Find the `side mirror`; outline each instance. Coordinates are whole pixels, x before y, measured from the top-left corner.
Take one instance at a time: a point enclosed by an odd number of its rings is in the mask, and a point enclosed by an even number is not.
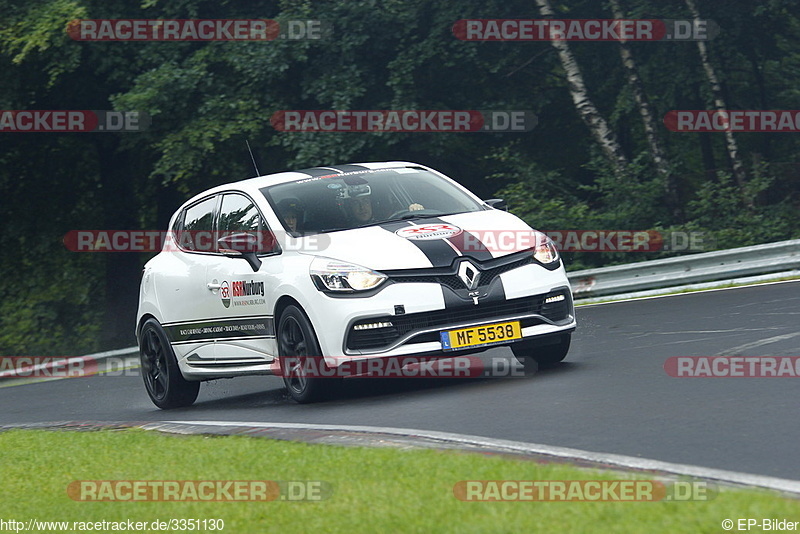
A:
[[[275,243],[274,236],[270,235],[269,243],[260,243],[258,236],[251,233],[237,233],[221,237],[217,240],[219,252],[228,257],[245,259],[250,265],[254,272],[258,271],[262,263],[256,254],[259,252],[267,252],[274,249]]]
[[[492,199],[488,199],[484,201],[486,205],[492,208],[505,211],[509,211],[507,205],[504,199],[499,199],[496,198]]]

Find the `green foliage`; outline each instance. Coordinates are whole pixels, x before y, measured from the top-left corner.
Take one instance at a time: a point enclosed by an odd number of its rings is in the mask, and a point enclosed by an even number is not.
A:
[[[534,167],[521,168],[517,174],[525,178],[499,189],[497,196],[506,199],[511,211],[539,230],[654,230],[668,236],[671,232],[702,232],[704,251],[739,247],[800,237],[800,219],[795,199],[789,196],[776,203],[759,204],[758,199],[776,185],[776,179],[766,166],[758,166],[743,190],[739,188],[728,173],[719,173],[717,181],[704,182],[686,207],[686,222],[669,225],[670,217],[664,206],[664,191],[660,181],[650,177],[641,157],[626,169],[623,177],[618,177],[603,159],[595,159],[591,165],[600,172],[592,186],[578,186],[578,190],[591,192],[591,201],[579,200],[572,194],[566,194],[553,184],[565,182],[558,172],[544,172]],[[634,259],[627,253],[566,253],[565,258],[570,270],[665,257],[675,253],[661,252],[637,253]]]
[[[800,220],[796,206],[789,197],[770,205],[760,205],[756,203],[758,196],[773,186],[775,179],[762,168],[757,171],[743,190],[735,184],[729,174],[721,173],[718,177],[718,182],[707,182],[700,187],[695,200],[688,204],[689,223],[675,228],[703,231],[713,238],[714,248],[723,249],[796,238],[800,237]],[[750,209],[745,208],[746,203],[755,205]]]
[[[542,230],[551,230],[583,228],[587,224],[591,224],[592,213],[588,203],[579,199],[580,186],[569,181],[559,171],[544,171],[537,164],[528,162],[515,150],[508,146],[489,157],[497,167],[504,169],[489,176],[487,180],[493,183],[510,182],[496,192],[496,196],[505,199],[511,212],[520,217],[533,227]]]
[[[39,0],[27,3],[24,9],[18,5],[0,2],[0,7],[6,18],[0,30],[0,52],[9,58],[14,64],[19,65],[26,61],[37,60],[43,64],[44,70],[49,76],[46,85],[51,88],[62,74],[73,69],[79,64],[80,58],[79,49],[72,45],[66,31],[69,21],[86,17],[87,10],[78,0]]]
[[[506,199],[510,210],[534,227],[542,231],[583,230],[646,230],[658,228],[667,215],[663,207],[663,185],[659,179],[652,177],[642,156],[629,165],[619,176],[606,160],[598,156],[588,166],[598,172],[592,185],[573,185],[571,190],[565,185],[569,182],[557,171],[544,172],[534,166],[521,167],[517,174],[525,178],[499,190],[496,195]],[[626,253],[565,253],[566,262],[570,270],[607,264],[631,262],[631,256]],[[650,256],[637,254],[637,259],[646,259]]]
[[[41,254],[38,261],[29,259],[19,266],[26,275],[21,276],[2,270],[4,280],[16,280],[16,285],[4,283],[4,297],[0,305],[0,355],[59,356],[76,356],[99,350],[102,319],[102,313],[93,302],[102,301],[102,288],[99,282],[103,275],[87,261],[55,261],[46,254]]]

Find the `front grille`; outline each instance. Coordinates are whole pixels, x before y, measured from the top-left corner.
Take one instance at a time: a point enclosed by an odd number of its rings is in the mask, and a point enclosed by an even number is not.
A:
[[[456,291],[465,289],[465,283],[454,273],[457,268],[453,267],[445,271],[440,269],[417,270],[417,273],[394,273],[390,271],[386,273],[394,283],[437,283]],[[530,253],[525,253],[523,259],[518,259],[502,265],[486,268],[486,263],[495,263],[499,260],[481,263],[474,262],[480,272],[479,286],[489,285],[498,275],[535,262]],[[508,261],[507,257],[502,259]]]
[[[466,323],[477,323],[514,316],[527,315],[540,315],[554,322],[562,321],[569,316],[571,298],[568,291],[564,289],[543,295],[476,305],[472,304],[444,310],[401,315],[390,315],[362,320],[352,325],[348,335],[346,345],[348,350],[376,349],[390,346],[399,339],[413,332],[431,329],[443,329],[451,325]],[[391,322],[393,326],[366,330],[355,330],[351,328],[357,325],[384,321]],[[413,339],[418,342],[438,340],[438,334],[423,334],[424,339]],[[545,304],[545,298],[564,294],[564,300]]]

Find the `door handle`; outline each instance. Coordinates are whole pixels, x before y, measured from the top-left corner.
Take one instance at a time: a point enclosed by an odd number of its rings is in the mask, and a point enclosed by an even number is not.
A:
[[[222,287],[221,284],[215,283],[208,283],[207,286],[208,289],[212,291],[214,291],[219,289]]]

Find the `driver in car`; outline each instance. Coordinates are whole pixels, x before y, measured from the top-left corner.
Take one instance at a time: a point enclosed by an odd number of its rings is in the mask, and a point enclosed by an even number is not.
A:
[[[357,223],[361,224],[373,221],[373,211],[371,193],[371,188],[367,185],[362,185],[349,188],[348,193],[349,193],[347,207],[352,217]]]
[[[357,224],[364,224],[374,221],[371,188],[367,185],[349,186],[347,193],[347,207],[348,211]],[[407,210],[412,211],[424,210],[424,206],[418,203],[412,203]]]

